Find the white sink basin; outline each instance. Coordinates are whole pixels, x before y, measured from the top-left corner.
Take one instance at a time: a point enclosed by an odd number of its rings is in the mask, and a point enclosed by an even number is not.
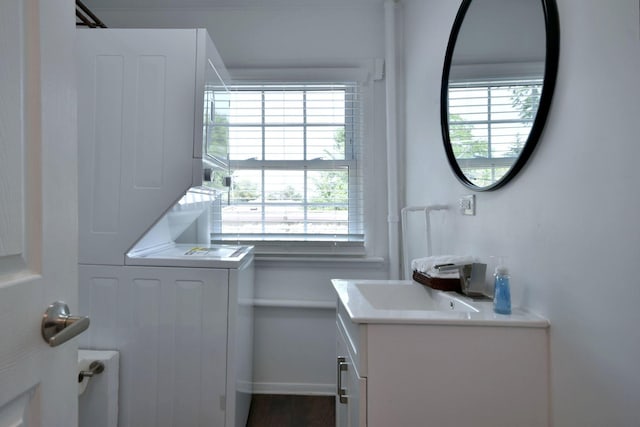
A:
[[[402,284],[396,283],[392,284],[382,283],[356,283],[356,287],[362,296],[374,309],[383,310],[404,310],[439,311],[479,312],[479,310],[459,299],[442,292],[431,290],[421,285],[415,284]]]
[[[338,316],[347,315],[350,322],[360,324],[396,324],[465,325],[476,325],[522,327],[549,327],[549,322],[545,319],[515,306],[511,315],[502,315],[494,313],[492,300],[474,300],[459,294],[431,289],[416,282],[407,280],[367,280],[331,279],[332,285],[338,296]]]

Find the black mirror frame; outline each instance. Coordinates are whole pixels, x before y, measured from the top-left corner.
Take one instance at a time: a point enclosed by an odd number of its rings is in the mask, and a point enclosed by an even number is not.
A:
[[[474,191],[490,191],[495,190],[503,186],[513,178],[523,167],[531,155],[542,133],[550,108],[556,82],[559,58],[560,32],[559,17],[555,0],[541,0],[545,20],[546,48],[543,85],[539,107],[529,135],[520,155],[504,176],[489,186],[480,187],[472,183],[465,175],[459,166],[452,148],[449,133],[448,106],[448,96],[449,76],[454,49],[464,18],[472,0],[463,0],[455,19],[451,32],[446,52],[441,85],[441,128],[445,150],[449,164],[459,181],[464,185]]]

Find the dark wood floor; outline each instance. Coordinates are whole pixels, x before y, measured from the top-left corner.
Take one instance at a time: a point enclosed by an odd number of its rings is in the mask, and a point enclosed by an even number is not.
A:
[[[253,395],[247,427],[335,427],[335,398],[331,396],[306,396],[284,395]]]

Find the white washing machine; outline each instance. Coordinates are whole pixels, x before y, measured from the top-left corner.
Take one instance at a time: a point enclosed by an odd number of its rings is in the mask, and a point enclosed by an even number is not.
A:
[[[176,243],[188,236],[208,235],[197,228],[207,227],[209,201],[201,195],[188,194],[160,219],[125,256],[124,265],[80,265],[80,304],[91,318],[91,326],[80,342],[80,347],[95,349],[114,349],[120,351],[121,380],[119,425],[123,427],[152,426],[200,426],[211,425],[233,427],[246,425],[252,391],[253,339],[253,292],[254,286],[253,247],[200,243]]]

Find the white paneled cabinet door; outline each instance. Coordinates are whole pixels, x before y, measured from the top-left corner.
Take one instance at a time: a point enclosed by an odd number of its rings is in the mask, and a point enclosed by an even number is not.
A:
[[[54,348],[45,343],[40,331],[43,312],[52,301],[63,300],[74,311],[77,307],[77,199],[75,97],[73,74],[73,40],[74,28],[73,3],[69,0],[1,0],[0,5],[0,426],[57,426],[72,427],[77,425],[77,346],[74,339]]]
[[[336,362],[337,380],[336,403],[336,427],[364,427],[367,425],[366,420],[366,379],[359,376],[351,354],[348,349],[347,339],[338,325],[337,332],[337,358]]]
[[[366,416],[366,379],[359,376],[355,364],[351,363],[349,366],[347,385],[349,403],[348,419],[349,417],[349,426],[354,427],[367,427]],[[352,358],[348,360],[352,363]]]
[[[343,383],[347,377],[343,371],[344,367],[348,367],[347,359],[351,359],[349,358],[346,341],[338,326],[337,331],[337,357],[336,362],[337,382],[337,386],[335,402],[336,423],[336,427],[347,427],[349,424],[348,407],[346,402],[341,398],[340,394],[344,388]]]

